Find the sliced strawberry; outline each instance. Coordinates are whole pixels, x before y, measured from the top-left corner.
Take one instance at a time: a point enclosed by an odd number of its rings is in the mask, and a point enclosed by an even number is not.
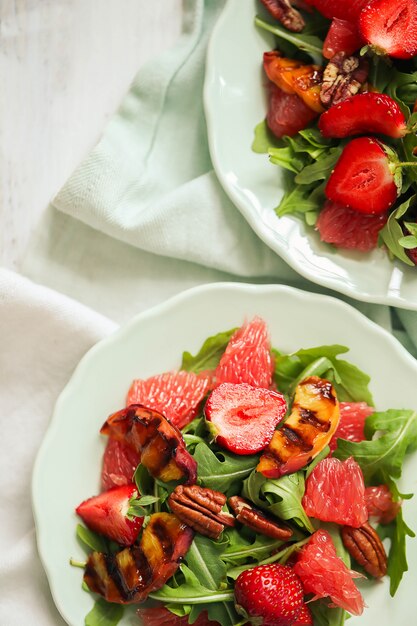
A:
[[[387,524],[394,520],[401,508],[401,501],[394,501],[390,490],[387,485],[383,484],[382,485],[367,487],[365,490],[365,499],[369,517],[374,522],[383,524]]]
[[[313,617],[310,609],[307,604],[304,604],[295,622],[293,622],[291,626],[314,626],[313,619]]]
[[[322,134],[326,137],[339,138],[344,138],[349,136],[370,133],[383,134],[395,138],[404,137],[407,132],[406,119],[398,104],[387,95],[369,92],[355,95],[332,107],[322,114],[318,124]]]
[[[103,466],[101,475],[103,490],[107,490],[115,486],[125,485],[132,482],[135,470],[140,461],[140,455],[129,445],[122,441],[118,441],[113,439],[109,439],[103,457]]]
[[[267,388],[271,386],[274,367],[274,362],[271,352],[271,345],[267,327],[265,321],[258,317],[245,324],[234,333],[229,342],[216,370],[215,374],[217,385],[225,382],[236,383],[246,383],[256,387],[263,387]]]
[[[385,224],[388,216],[387,213],[376,215],[367,215],[334,202],[327,201],[319,215],[315,228],[319,231],[321,240],[334,245],[339,248],[346,249],[355,249],[365,252],[369,251],[377,247],[378,238],[378,234]]]
[[[323,47],[323,56],[328,59],[330,59],[339,52],[343,52],[348,56],[352,54],[362,47],[363,43],[363,38],[360,33],[356,22],[348,21],[344,19],[334,18],[326,37]]]
[[[346,146],[329,179],[325,190],[326,196],[331,200],[366,214],[376,214],[383,213],[389,209],[397,199],[398,189],[395,181],[393,169],[387,155],[387,149],[381,142],[369,137],[362,137],[353,140]]]
[[[368,406],[365,402],[353,402],[351,403],[340,403],[340,419],[338,427],[331,440],[329,446],[332,452],[337,448],[337,439],[339,438],[354,442],[360,442],[366,439],[364,431],[365,427],[365,421],[374,411],[373,407]]]
[[[121,545],[128,546],[132,545],[136,540],[143,523],[145,517],[134,517],[130,519],[126,516],[129,508],[129,500],[139,496],[136,486],[133,484],[129,484],[118,487],[114,487],[107,491],[83,501],[76,509],[76,513],[82,518],[87,527],[96,532],[105,536]]]
[[[211,424],[216,437],[216,442],[221,446],[239,455],[254,454],[265,448],[271,439],[278,424],[284,417],[286,410],[286,403],[283,395],[277,392],[262,388],[257,388],[244,383],[239,384],[223,383],[211,393],[206,404],[205,411],[206,418]]]
[[[268,126],[275,136],[279,138],[286,136],[292,136],[305,128],[317,117],[318,113],[309,108],[298,95],[285,93],[284,91],[272,83],[268,84],[269,94],[269,106],[266,120]]]
[[[417,54],[417,4],[415,0],[371,0],[363,10],[359,20],[360,30],[364,38],[377,52],[386,54],[392,57],[404,59],[408,59]]]
[[[126,405],[141,404],[149,408],[160,412],[174,425],[178,428],[182,428],[195,418],[200,403],[208,391],[210,384],[209,377],[204,375],[197,375],[192,372],[182,371],[173,371],[153,376],[145,380],[139,379],[133,381],[128,393]]]
[[[362,10],[369,2],[369,0],[305,0],[306,3],[314,7],[324,16],[330,19],[336,18],[353,22],[358,19]]]

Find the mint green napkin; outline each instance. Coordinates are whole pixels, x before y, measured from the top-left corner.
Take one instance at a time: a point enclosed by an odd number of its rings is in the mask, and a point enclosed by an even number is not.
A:
[[[71,295],[119,321],[136,311],[193,284],[216,280],[245,279],[289,283],[304,288],[325,291],[305,281],[260,241],[223,191],[214,173],[209,154],[202,96],[207,44],[214,24],[224,5],[224,0],[184,0],[183,34],[176,46],[149,63],[140,70],[120,108],[108,125],[99,143],[80,165],[54,200],[40,227],[24,264],[24,271],[37,280]],[[417,353],[417,314],[399,310],[392,318],[387,308],[354,302],[358,308],[396,334],[412,352]]]

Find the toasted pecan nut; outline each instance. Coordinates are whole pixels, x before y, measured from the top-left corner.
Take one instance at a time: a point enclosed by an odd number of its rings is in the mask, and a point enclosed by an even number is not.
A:
[[[279,21],[288,30],[294,32],[301,32],[305,26],[305,22],[300,13],[292,7],[290,0],[261,0],[262,3],[273,17]]]
[[[223,531],[225,526],[234,526],[235,520],[231,514],[223,512],[222,508],[226,502],[226,496],[222,493],[195,485],[190,486],[178,485],[168,499],[168,503],[173,513],[182,521],[199,533],[214,539],[217,539]]]
[[[355,560],[355,561],[364,568],[367,573],[376,578],[381,578],[387,574],[387,556],[384,547],[380,538],[374,529],[367,522],[359,528],[344,526],[341,531],[342,540],[345,547],[349,553]]]
[[[327,107],[335,105],[358,93],[362,86],[366,81],[368,76],[369,66],[367,60],[356,56],[346,56],[344,52],[339,52],[330,60],[323,73],[323,79],[320,96],[322,104]]]
[[[244,498],[237,496],[230,497],[228,502],[234,513],[238,521],[258,533],[276,539],[286,541],[291,537],[293,533],[291,529],[265,516],[263,512],[256,508]]]

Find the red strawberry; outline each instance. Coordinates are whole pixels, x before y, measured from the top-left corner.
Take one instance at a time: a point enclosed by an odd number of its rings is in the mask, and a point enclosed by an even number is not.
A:
[[[133,381],[128,393],[126,405],[141,404],[148,408],[161,412],[176,428],[182,428],[194,419],[200,403],[209,389],[209,377],[205,375],[197,375],[192,372],[182,371],[173,371],[153,376],[145,380],[139,379]]]
[[[239,455],[254,454],[265,448],[271,439],[277,425],[284,417],[286,410],[286,403],[282,394],[267,389],[254,387],[244,383],[239,384],[223,383],[211,393],[206,404],[205,411],[206,418],[211,424],[216,437],[216,442],[221,446]]]
[[[276,137],[280,138],[284,136],[292,136],[307,127],[310,122],[317,117],[317,113],[307,106],[297,94],[288,94],[271,82],[268,86],[269,90],[269,106],[266,118],[269,129],[273,132]]]
[[[311,613],[310,609],[307,604],[304,604],[298,617],[295,622],[293,622],[292,626],[314,626],[312,613]]]
[[[386,54],[395,58],[408,59],[417,54],[417,2],[413,0],[371,0],[363,10],[359,20],[360,30],[364,38],[377,52]]]
[[[326,37],[323,47],[323,56],[328,59],[331,59],[337,52],[343,52],[348,56],[352,54],[363,46],[363,39],[355,22],[348,21],[344,19],[334,18]]]
[[[334,202],[327,201],[319,215],[315,228],[319,231],[321,240],[334,245],[339,248],[348,249],[356,249],[365,252],[376,248],[378,240],[378,234],[385,224],[387,220],[387,213],[375,215],[367,215]]]
[[[216,370],[215,374],[217,385],[225,382],[234,383],[246,383],[256,387],[270,388],[274,367],[274,362],[271,352],[270,340],[266,322],[257,316],[249,322],[245,324],[234,333],[229,342]]]
[[[128,518],[127,513],[129,506],[129,500],[139,496],[136,486],[133,484],[129,484],[118,487],[114,487],[107,491],[83,501],[76,509],[76,513],[82,518],[88,528],[122,545],[128,546],[134,543],[142,526],[144,518],[140,517]]]
[[[365,501],[369,517],[375,522],[383,524],[387,524],[394,520],[401,508],[401,501],[394,501],[390,490],[386,484],[381,485],[369,487],[365,489]]]
[[[115,486],[125,485],[132,482],[135,470],[140,461],[140,455],[129,445],[123,441],[119,441],[109,438],[106,447],[103,458],[103,466],[101,475],[103,490],[107,490]]]
[[[404,137],[407,132],[406,119],[398,104],[387,95],[369,92],[355,95],[332,107],[322,114],[318,124],[323,136],[335,138],[344,138],[349,136],[370,133],[383,134],[395,138]]]
[[[305,0],[306,3],[314,7],[324,16],[330,19],[336,18],[346,20],[353,22],[358,19],[362,10],[369,2],[369,0]]]
[[[369,137],[362,137],[353,140],[345,147],[328,181],[325,191],[327,197],[331,200],[366,214],[373,214],[384,213],[394,204],[398,195],[398,188],[393,174],[399,165],[390,161],[387,153],[389,149],[377,140]]]
[[[261,565],[245,571],[240,574],[235,583],[235,601],[237,611],[245,617],[254,618],[253,623],[272,626],[292,626],[299,616],[304,605],[302,584],[299,578],[290,567],[274,563],[270,565]]]
[[[406,251],[406,252],[410,259],[413,261],[414,265],[417,265],[417,247],[407,250]]]

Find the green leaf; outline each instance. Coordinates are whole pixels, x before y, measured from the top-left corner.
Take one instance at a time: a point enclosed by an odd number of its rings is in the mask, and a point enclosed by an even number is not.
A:
[[[244,483],[242,495],[250,500],[257,506],[282,520],[290,520],[302,528],[310,532],[314,532],[314,529],[302,506],[302,499],[304,494],[305,486],[304,476],[303,472],[298,472],[284,476],[278,479],[268,479],[258,472],[253,472]]]
[[[105,600],[100,598],[95,603],[92,610],[87,615],[85,619],[85,626],[115,626],[119,623],[123,616],[124,611],[124,607],[118,604],[107,603]]]
[[[402,510],[400,510],[393,522],[386,526],[379,528],[380,534],[382,538],[389,537],[391,541],[388,557],[388,574],[390,578],[390,593],[393,598],[401,582],[404,573],[408,571],[408,565],[406,555],[406,537],[414,538],[415,534],[407,525],[404,520]]]
[[[259,456],[238,456],[222,451],[214,452],[212,448],[205,443],[199,443],[196,447],[193,456],[197,463],[198,467],[198,482],[204,486],[225,493],[233,487],[240,487],[243,481],[257,465],[259,461]]]
[[[329,455],[330,451],[330,447],[327,445],[321,451],[306,468],[306,473],[305,478],[307,479],[318,464]]]
[[[97,534],[84,526],[80,524],[77,524],[76,531],[77,536],[84,545],[94,551],[99,552],[107,552],[108,546],[107,542],[104,537]]]
[[[139,464],[136,469],[133,478],[139,492],[142,496],[146,494],[153,495],[154,491],[154,480],[148,471],[146,467],[141,464]]]
[[[310,190],[306,190],[300,186],[294,186],[291,190],[285,193],[278,206],[275,210],[278,216],[280,217],[287,214],[294,213],[304,213],[316,211],[321,208],[321,202],[311,197]]]
[[[270,555],[276,549],[283,545],[283,541],[272,539],[263,535],[256,535],[255,539],[250,540],[245,537],[235,529],[228,529],[225,534],[228,540],[227,548],[223,552],[220,557],[225,563],[232,564],[247,563],[249,559],[253,559],[254,561],[258,562]]]
[[[295,390],[296,385],[308,376],[315,375],[330,379],[334,386],[340,401],[364,401],[373,406],[373,400],[369,389],[370,377],[348,361],[337,359],[339,355],[348,352],[348,348],[340,345],[332,345],[330,346],[321,346],[309,349],[302,349],[294,353],[286,355],[275,354],[275,380],[279,389],[285,393],[292,394]]]
[[[379,234],[379,242],[385,244],[392,256],[397,258],[408,265],[413,266],[414,264],[404,251],[404,249],[399,242],[403,237],[403,231],[399,221],[404,215],[416,199],[415,195],[404,202],[395,210],[391,213],[386,224]]]
[[[191,371],[197,374],[208,369],[215,369],[219,363],[222,356],[231,337],[237,329],[235,328],[228,331],[225,331],[208,338],[204,343],[197,354],[193,356],[188,352],[184,352],[183,355],[181,369],[188,371]]]
[[[165,603],[180,604],[184,605],[191,604],[209,604],[219,602],[234,602],[234,596],[233,590],[227,589],[219,589],[213,590],[201,585],[197,577],[188,567],[183,564],[180,568],[185,578],[185,582],[176,587],[172,587],[166,584],[159,590],[148,595],[151,598]]]
[[[408,449],[413,449],[417,444],[417,412],[410,410],[389,410],[385,412],[374,413],[366,419],[365,434],[368,439],[375,438],[357,443],[339,439],[337,448],[334,454],[337,458],[344,460],[350,456],[354,457],[361,467],[365,477],[365,481],[368,481],[377,474],[383,472],[391,478],[398,479],[401,475],[402,467],[405,455]]]
[[[127,512],[127,516],[130,520],[135,517],[143,517],[150,514],[153,512],[146,508],[160,501],[160,497],[150,495],[146,495],[139,498],[132,497],[129,501],[129,507]]]
[[[404,225],[407,229],[409,233],[413,236],[417,238],[417,223],[404,222]]]
[[[292,172],[297,173],[303,169],[307,163],[307,158],[299,156],[295,156],[295,153],[292,147],[286,146],[287,147],[271,148],[269,151],[269,158],[271,163],[279,166]]]
[[[297,174],[295,178],[295,183],[302,185],[310,184],[322,180],[327,180],[339,159],[342,152],[342,148],[332,148],[326,152],[327,156],[319,160],[312,164],[305,166],[302,171]]]
[[[277,37],[289,42],[304,52],[305,52],[311,56],[315,63],[320,65],[323,60],[322,52],[323,46],[323,41],[318,37],[314,35],[306,35],[302,33],[292,33],[281,26],[276,24],[274,25],[270,24],[259,17],[255,17],[255,25],[261,28],[276,35]]]
[[[322,600],[320,600],[309,603],[309,606],[312,612],[314,623],[318,626],[344,626],[348,614],[342,608],[332,608],[328,607],[327,602]]]
[[[405,236],[400,239],[399,238],[399,243],[403,248],[408,249],[414,249],[417,245],[417,238],[414,236],[409,235],[411,236]]]
[[[270,130],[267,125],[266,120],[263,120],[255,127],[254,132],[254,139],[251,147],[253,152],[263,154],[268,152],[270,148],[278,147],[280,145],[280,141],[276,138]]]
[[[332,140],[324,137],[321,132],[318,128],[313,126],[302,130],[300,130],[298,134],[302,137],[309,143],[313,146],[320,148],[329,147],[333,144]]]

